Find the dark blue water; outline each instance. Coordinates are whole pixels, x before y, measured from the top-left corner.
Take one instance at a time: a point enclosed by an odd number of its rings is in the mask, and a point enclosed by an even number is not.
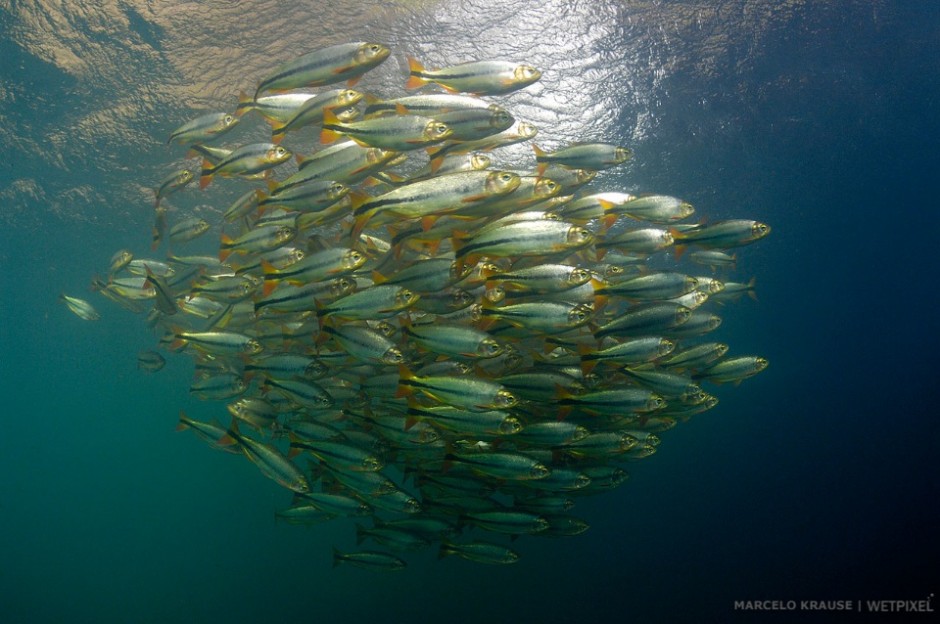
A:
[[[793,3],[728,1],[715,3],[600,3],[600,8],[565,3],[421,5],[388,14],[368,5],[299,3],[289,16],[264,2],[253,8],[212,2],[168,12],[141,2],[121,3],[118,13],[16,3],[0,14],[0,376],[4,425],[0,443],[0,617],[3,622],[532,621],[768,621],[767,614],[735,610],[735,600],[925,600],[940,589],[938,442],[936,242],[940,233],[936,187],[940,113],[940,10],[930,2]],[[352,522],[310,528],[274,524],[274,511],[288,505],[290,496],[241,458],[212,451],[192,435],[173,431],[179,408],[205,420],[218,413],[187,395],[192,372],[186,358],[172,358],[160,374],[147,377],[136,370],[136,352],[155,344],[143,321],[88,292],[86,286],[121,246],[147,253],[153,188],[180,156],[162,137],[197,112],[233,106],[238,89],[250,89],[267,67],[320,44],[369,38],[390,43],[400,64],[408,52],[435,64],[498,56],[530,59],[546,72],[537,90],[507,100],[557,143],[582,137],[614,139],[635,149],[633,165],[598,181],[608,189],[656,191],[683,197],[709,218],[753,217],[773,226],[771,237],[738,252],[741,278],[757,277],[758,298],[727,307],[718,336],[738,352],[765,355],[771,368],[738,387],[719,388],[720,406],[664,434],[660,452],[631,469],[631,479],[616,491],[579,502],[576,513],[593,527],[581,537],[555,540],[519,539],[520,563],[495,569],[418,553],[404,573],[383,575],[330,565],[330,546],[354,547]],[[61,291],[91,299],[103,314],[102,322],[83,323],[55,300]],[[795,610],[773,614],[776,621],[828,621],[827,613]],[[399,81],[398,67],[388,63],[370,86]]]

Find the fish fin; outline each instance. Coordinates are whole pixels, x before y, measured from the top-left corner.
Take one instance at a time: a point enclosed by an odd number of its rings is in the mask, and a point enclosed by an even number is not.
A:
[[[436,215],[429,215],[421,218],[421,224],[422,230],[426,232],[431,229],[439,217]]]
[[[331,108],[325,108],[323,114],[323,124],[320,137],[320,142],[324,144],[332,143],[339,139],[342,134],[325,126],[329,125],[335,125],[340,122],[338,118]]]
[[[201,171],[200,182],[200,189],[205,189],[211,182],[213,177],[214,167],[208,160],[204,160]]]
[[[219,249],[219,258],[220,262],[224,262],[232,253],[232,249]],[[232,238],[227,235],[223,233],[221,236],[221,243],[230,245],[234,242]]]
[[[674,248],[674,258],[678,261],[682,256],[687,248],[687,245],[674,245],[673,250]]]
[[[747,290],[749,297],[755,301],[755,302],[759,301],[757,297],[755,288],[756,282],[756,277],[752,277],[747,284]]]
[[[188,418],[183,410],[180,410],[179,418],[179,422],[175,430],[178,431],[183,431],[190,428],[190,424],[186,423],[184,419]]]
[[[346,83],[347,87],[351,88],[357,84],[360,80],[362,76],[360,75],[361,76],[356,76],[349,79],[348,79]]]
[[[410,381],[416,377],[404,363],[399,366],[399,382],[396,391],[396,398],[399,398],[413,395],[413,390],[408,385],[402,382]]]
[[[262,288],[262,296],[267,297],[275,290],[279,282],[275,280],[271,279],[265,279]]]
[[[375,285],[381,284],[387,281],[389,279],[376,270],[372,270],[372,280]]]
[[[428,84],[429,81],[419,75],[420,74],[425,72],[425,68],[416,58],[408,56],[409,70],[409,77],[405,85],[405,89],[415,89]]]
[[[234,114],[235,117],[240,117],[248,111],[243,109],[247,109],[255,103],[255,99],[250,96],[244,91],[239,91],[238,100]]]

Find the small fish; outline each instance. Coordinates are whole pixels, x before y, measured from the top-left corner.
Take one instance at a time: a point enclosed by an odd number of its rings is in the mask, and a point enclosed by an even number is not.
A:
[[[399,369],[400,378],[397,396],[406,396],[418,391],[439,402],[454,407],[477,411],[500,410],[511,408],[517,403],[517,398],[498,383],[485,379],[473,377],[429,376],[419,377],[402,365]]]
[[[542,175],[549,164],[556,164],[575,169],[584,169],[596,171],[610,168],[625,162],[632,157],[632,152],[627,148],[608,143],[578,142],[552,152],[545,152],[533,143],[539,175]]]
[[[463,63],[435,70],[429,70],[413,57],[409,57],[409,79],[405,84],[405,89],[415,89],[429,83],[434,83],[453,93],[461,92],[479,95],[499,95],[509,93],[525,87],[537,81],[541,76],[541,71],[530,65],[503,61],[479,61]]]
[[[194,180],[194,173],[188,169],[183,169],[175,172],[166,177],[155,191],[155,209],[159,208],[161,200],[167,196],[180,190],[186,186]]]
[[[385,61],[391,53],[390,48],[382,44],[365,42],[353,42],[326,47],[310,52],[280,66],[260,82],[253,98],[258,101],[258,96],[265,91],[275,91],[324,86],[346,81],[350,87],[365,73]]]
[[[255,143],[246,145],[232,151],[229,155],[214,163],[207,159],[203,161],[200,180],[200,189],[208,186],[216,174],[224,177],[249,176],[266,172],[290,159],[292,155],[286,148],[270,143]]]
[[[219,444],[236,444],[246,457],[259,468],[264,475],[290,490],[300,493],[312,491],[304,473],[299,469],[273,445],[259,442],[239,432],[237,423],[234,419],[225,436],[219,440]]]
[[[162,369],[165,365],[166,361],[160,353],[152,350],[139,351],[137,358],[137,365],[138,369],[153,373]]]
[[[430,118],[408,114],[401,114],[343,123],[331,110],[325,110],[321,133],[321,143],[328,144],[345,135],[361,145],[389,150],[406,151],[425,148],[451,137],[452,131],[446,124]]]
[[[766,358],[755,356],[737,356],[720,361],[694,375],[694,379],[706,380],[716,383],[733,383],[738,384],[743,380],[757,374],[767,368],[769,363]]]
[[[691,229],[679,230],[675,228],[670,230],[676,244],[678,257],[686,245],[694,245],[707,249],[726,249],[753,243],[769,234],[771,230],[768,225],[754,220],[734,219],[719,221]]]
[[[63,294],[59,297],[75,315],[84,320],[89,321],[95,321],[100,319],[100,315],[90,303],[84,300]]]
[[[362,93],[349,89],[334,89],[317,95],[304,102],[297,110],[295,114],[284,122],[272,121],[272,141],[278,144],[285,134],[310,125],[319,125],[323,123],[325,109],[331,109],[338,119],[343,122],[353,121],[358,115],[358,110],[353,108],[363,97]]]
[[[184,124],[173,131],[168,138],[167,143],[174,142],[184,146],[213,140],[237,126],[239,120],[237,116],[223,112],[216,112],[200,116]]]
[[[214,423],[198,421],[189,417],[181,410],[179,416],[179,423],[176,428],[177,431],[183,431],[191,428],[195,433],[213,448],[230,453],[237,454],[242,453],[239,449],[232,445],[222,444],[218,442],[226,435],[226,429],[223,427]]]
[[[174,225],[169,232],[169,239],[174,242],[181,243],[190,241],[206,233],[210,228],[210,224],[203,219],[194,217],[182,221]]]
[[[224,234],[222,235],[219,253],[219,260],[223,262],[234,252],[241,255],[273,250],[291,241],[296,235],[296,229],[290,226],[278,225],[268,225],[253,229],[234,239]]]
[[[347,563],[364,569],[378,571],[399,571],[404,569],[407,565],[405,561],[399,558],[389,554],[377,551],[364,551],[343,553],[333,546],[333,566],[334,568],[342,563]]]

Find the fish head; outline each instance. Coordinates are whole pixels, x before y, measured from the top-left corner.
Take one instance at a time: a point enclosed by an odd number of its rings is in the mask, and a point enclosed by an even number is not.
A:
[[[538,129],[535,125],[528,122],[520,122],[516,128],[516,136],[522,140],[526,140],[534,138],[538,133]]]
[[[569,437],[569,442],[576,442],[581,440],[587,437],[591,433],[588,429],[580,425],[576,425],[572,433]]]
[[[387,350],[381,357],[380,359],[383,364],[390,365],[400,365],[405,363],[405,359],[402,353],[398,348],[392,347]]]
[[[549,178],[542,177],[537,179],[533,193],[533,196],[538,199],[546,199],[555,196],[560,192],[562,187],[555,181]]]
[[[769,365],[769,361],[763,357],[756,357],[754,363],[754,370],[757,372],[763,371]]]
[[[565,281],[568,286],[573,287],[579,286],[585,284],[593,278],[593,274],[589,270],[580,268],[574,268],[567,277]]]
[[[483,296],[489,303],[495,304],[500,302],[505,299],[506,293],[505,289],[501,285],[497,285],[486,290]]]
[[[337,106],[352,106],[358,103],[364,97],[364,93],[351,89],[342,89],[336,97]]]
[[[667,355],[673,351],[676,345],[675,342],[665,338],[661,338],[657,349],[658,357],[661,357]]]
[[[355,120],[359,117],[359,112],[357,108],[350,106],[345,106],[345,107],[333,109],[333,113],[341,123],[347,123]]]
[[[646,400],[646,411],[653,411],[665,408],[667,404],[665,400],[660,395],[653,394]]]
[[[494,398],[492,407],[495,409],[508,409],[514,407],[518,402],[517,397],[507,390],[503,389],[499,389]]]
[[[623,147],[619,146],[615,148],[614,155],[614,160],[615,164],[620,164],[629,160],[632,156],[632,152],[630,149]]]
[[[406,288],[400,288],[395,297],[395,309],[403,309],[411,306],[420,299],[420,295]]]
[[[500,195],[507,194],[517,189],[521,183],[521,177],[517,174],[507,171],[493,171],[487,178],[485,185],[487,192],[493,195]]]
[[[272,145],[265,151],[264,160],[265,162],[271,164],[279,164],[288,160],[292,157],[292,153],[281,145]]]
[[[483,358],[490,358],[498,356],[503,353],[503,347],[495,340],[491,338],[484,338],[479,343],[476,350],[476,356]]]
[[[569,230],[566,239],[568,247],[580,247],[588,245],[594,240],[594,234],[585,228],[577,226],[572,226]]]
[[[678,216],[677,220],[683,219],[693,214],[694,212],[694,207],[690,203],[682,201],[684,202],[680,202],[677,212]]]
[[[470,168],[473,170],[484,170],[488,168],[492,161],[490,157],[484,154],[475,153],[470,156],[469,160]]]
[[[618,446],[620,451],[626,451],[631,449],[636,446],[638,442],[637,438],[625,432],[622,432],[619,441]]]
[[[592,306],[589,304],[578,304],[571,309],[568,313],[567,319],[569,327],[576,327],[587,323],[592,317],[594,312]]]
[[[261,343],[253,338],[246,341],[244,349],[244,352],[250,355],[254,355],[259,353],[263,351],[263,347]]]
[[[692,312],[690,308],[681,305],[677,305],[675,313],[675,324],[680,325],[688,321],[691,316]]]
[[[542,74],[540,70],[528,64],[519,64],[513,71],[513,83],[521,85],[527,85],[539,80]]]
[[[353,249],[348,249],[343,255],[341,265],[344,270],[354,270],[360,267],[365,263],[366,259],[365,255]]]
[[[498,431],[500,435],[513,435],[522,430],[522,424],[516,417],[508,416],[499,424]]]
[[[751,230],[751,235],[750,240],[757,240],[764,237],[769,234],[771,230],[770,226],[760,222],[755,221],[752,225]]]
[[[426,141],[441,141],[449,137],[453,134],[453,130],[445,123],[434,120],[430,120],[426,125],[423,134]]]
[[[355,65],[370,66],[375,66],[379,64],[389,57],[391,50],[388,46],[378,43],[367,42],[362,44],[355,53],[354,58]]]
[[[348,194],[350,190],[346,185],[338,182],[333,182],[329,187],[327,191],[327,197],[331,200],[336,201],[342,198]]]
[[[531,468],[528,476],[532,479],[542,479],[547,477],[551,474],[551,470],[548,467],[541,463],[535,463]]]
[[[504,109],[496,105],[491,105],[489,109],[491,113],[488,122],[489,127],[495,132],[499,132],[508,129],[516,120]]]

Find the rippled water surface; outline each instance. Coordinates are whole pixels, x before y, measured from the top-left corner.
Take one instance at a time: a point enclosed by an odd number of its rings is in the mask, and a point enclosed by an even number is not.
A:
[[[0,376],[5,430],[0,439],[0,618],[3,622],[534,621],[724,621],[738,617],[735,600],[921,600],[938,590],[936,411],[937,296],[930,280],[937,265],[936,137],[940,135],[940,10],[931,2],[753,0],[626,2],[338,1],[256,2],[107,0],[75,2],[0,1]],[[154,343],[140,319],[102,303],[103,323],[82,323],[55,300],[62,290],[92,299],[85,287],[117,248],[149,249],[154,187],[180,164],[181,149],[165,144],[169,131],[202,112],[233,109],[240,91],[251,92],[270,68],[314,48],[354,40],[376,40],[390,45],[393,56],[358,85],[376,94],[400,94],[410,54],[432,67],[491,57],[524,60],[543,70],[538,84],[498,99],[517,116],[540,127],[539,144],[550,149],[577,140],[606,140],[634,149],[631,164],[599,175],[595,188],[682,196],[710,219],[744,217],[771,223],[772,237],[738,254],[758,283],[758,299],[728,308],[722,339],[772,362],[767,372],[723,394],[719,408],[672,431],[661,452],[639,464],[619,491],[579,504],[578,514],[593,525],[583,536],[562,540],[519,539],[520,563],[495,569],[424,554],[395,576],[330,566],[330,545],[353,547],[350,524],[303,529],[271,520],[290,498],[249,464],[209,451],[194,437],[173,432],[179,408],[201,409],[186,393],[192,372],[181,359],[151,378],[135,370],[136,352]],[[216,215],[226,196],[215,186],[172,202],[175,215]],[[517,146],[498,156],[506,166],[532,166],[530,147]],[[236,130],[239,142],[264,139],[266,126],[255,119]],[[314,147],[317,136],[307,128],[292,138],[300,148]]]

